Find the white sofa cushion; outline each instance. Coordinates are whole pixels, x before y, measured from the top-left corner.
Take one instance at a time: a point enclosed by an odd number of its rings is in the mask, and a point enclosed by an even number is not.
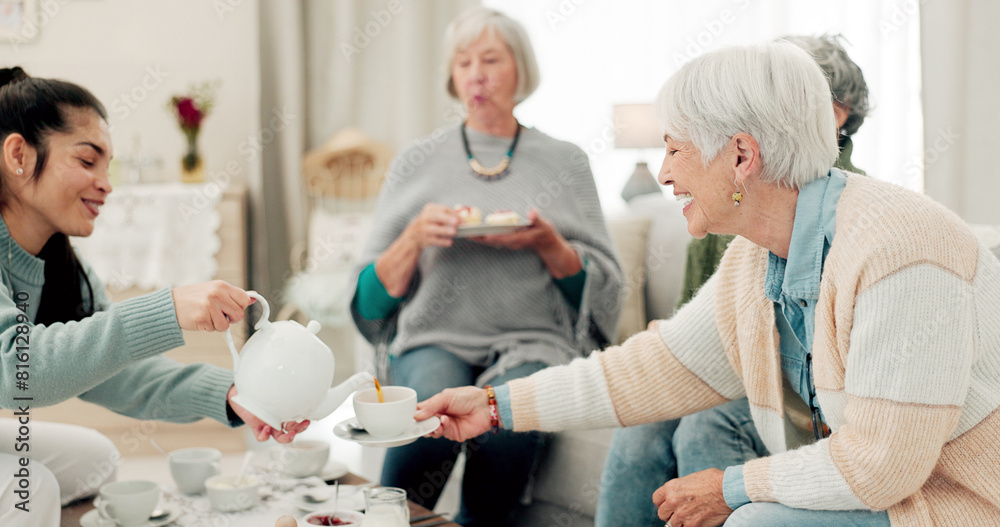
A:
[[[617,334],[612,343],[619,344],[632,335],[646,329],[645,288],[646,284],[645,271],[647,235],[650,223],[650,218],[630,215],[608,219],[608,228],[618,253],[624,276],[624,287],[625,297],[617,328]]]
[[[683,206],[671,196],[647,195],[634,198],[628,205],[631,214],[650,219],[646,249],[645,267],[646,271],[646,315],[649,320],[670,318],[675,310],[677,299],[682,287],[686,258],[687,243],[692,239],[687,230],[687,223],[682,212]]]

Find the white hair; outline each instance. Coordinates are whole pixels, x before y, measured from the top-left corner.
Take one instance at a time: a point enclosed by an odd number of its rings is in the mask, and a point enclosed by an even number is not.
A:
[[[839,155],[830,87],[821,69],[808,53],[790,43],[770,43],[754,45],[729,47],[700,56],[686,64],[665,83],[657,98],[656,110],[665,133],[673,140],[692,143],[701,153],[703,164],[708,165],[738,132],[749,134],[759,143],[763,181],[798,188],[828,173]]]
[[[451,73],[451,68],[456,54],[472,45],[487,31],[492,31],[505,43],[515,59],[518,80],[514,98],[518,103],[530,96],[539,85],[540,75],[534,52],[526,30],[519,22],[498,11],[483,7],[474,7],[463,12],[449,24],[445,36],[445,52],[447,77],[447,92],[454,98],[458,98]]]

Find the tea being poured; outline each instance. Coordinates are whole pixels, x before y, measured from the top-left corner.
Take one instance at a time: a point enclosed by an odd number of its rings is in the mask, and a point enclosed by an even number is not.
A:
[[[380,403],[384,403],[384,398],[382,389],[379,382],[377,378],[373,378],[376,389],[378,401]]]

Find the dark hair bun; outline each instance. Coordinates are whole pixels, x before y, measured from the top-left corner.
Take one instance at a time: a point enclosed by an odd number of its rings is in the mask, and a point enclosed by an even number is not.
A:
[[[4,68],[0,69],[0,88],[8,84],[29,78],[29,76],[19,65],[12,68]]]

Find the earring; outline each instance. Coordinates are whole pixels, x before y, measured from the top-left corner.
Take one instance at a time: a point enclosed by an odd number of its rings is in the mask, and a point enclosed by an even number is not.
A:
[[[23,168],[17,168],[15,172],[16,172],[17,175],[23,175],[24,171]]]
[[[734,177],[734,184],[736,187],[736,192],[732,193],[732,198],[735,207],[739,207],[744,197],[742,193],[739,190],[738,184],[736,179]]]

